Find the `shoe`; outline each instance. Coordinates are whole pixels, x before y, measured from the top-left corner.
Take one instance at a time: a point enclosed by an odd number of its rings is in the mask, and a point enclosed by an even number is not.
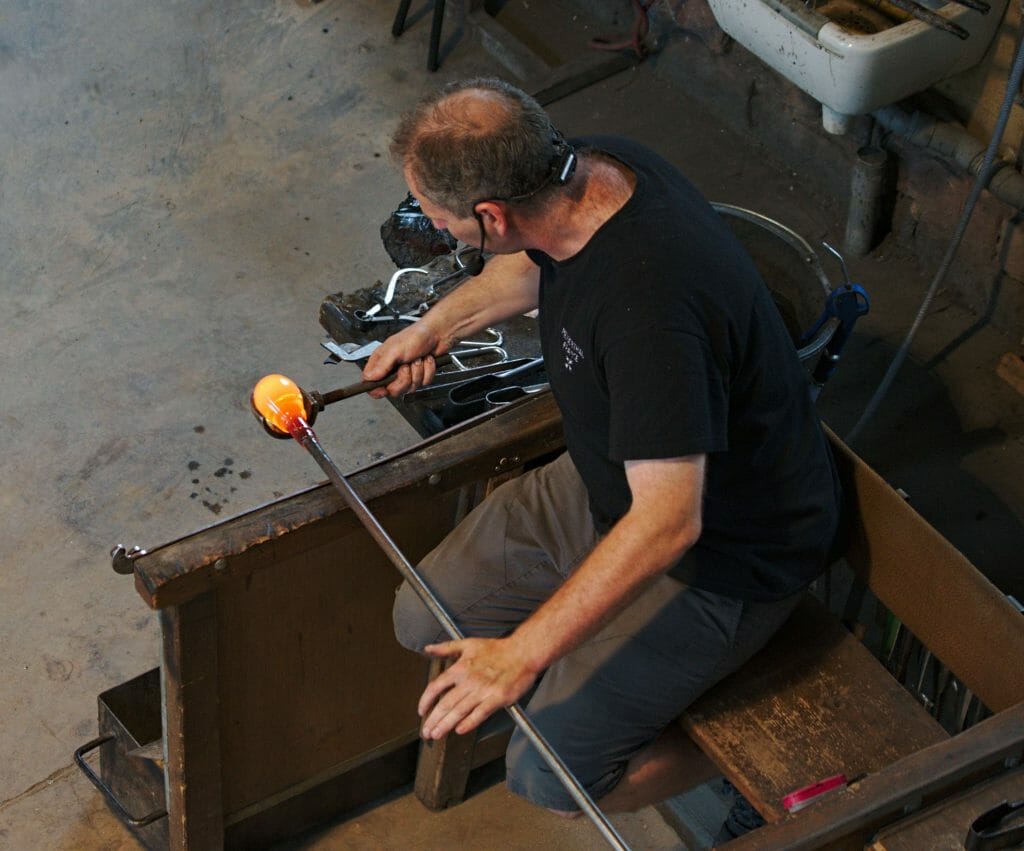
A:
[[[762,826],[766,823],[764,819],[738,790],[728,780],[722,780],[723,785],[721,791],[724,797],[731,795],[733,803],[715,841],[717,845],[726,842],[743,835]]]

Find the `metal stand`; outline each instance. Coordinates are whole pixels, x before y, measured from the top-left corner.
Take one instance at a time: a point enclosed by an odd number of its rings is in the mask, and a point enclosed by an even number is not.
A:
[[[434,7],[427,66],[428,71],[433,72],[439,67],[438,54],[445,8],[445,0],[434,0]],[[401,0],[392,27],[392,35],[397,38],[403,33],[408,12],[411,4],[411,0]]]

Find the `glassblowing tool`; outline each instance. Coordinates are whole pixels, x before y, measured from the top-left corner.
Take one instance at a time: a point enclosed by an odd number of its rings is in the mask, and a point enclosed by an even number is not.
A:
[[[268,432],[275,436],[292,438],[310,453],[374,540],[406,581],[411,585],[427,608],[452,640],[462,640],[465,636],[425,582],[349,483],[319,442],[311,426],[316,410],[311,394],[305,392],[289,378],[279,374],[264,376],[254,387],[250,399],[254,414]],[[513,721],[533,745],[581,809],[592,821],[611,847],[628,851],[628,847],[582,786],[517,703],[506,708]]]
[[[362,381],[323,393],[316,391],[306,391],[293,385],[302,398],[307,423],[311,425],[315,420],[318,413],[324,410],[327,405],[386,386],[396,379],[397,372],[393,372],[381,379]],[[257,416],[263,423],[265,428],[271,436],[287,440],[291,436],[287,430],[269,426],[266,418],[257,411]],[[435,363],[438,367],[457,362],[453,352],[435,357]],[[255,389],[252,402],[254,411],[256,410]],[[267,376],[257,384],[257,389],[262,382],[274,376]],[[282,376],[278,376],[285,381],[290,381]]]

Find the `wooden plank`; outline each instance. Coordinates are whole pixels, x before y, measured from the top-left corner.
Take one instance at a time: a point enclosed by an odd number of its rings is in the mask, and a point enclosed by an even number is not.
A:
[[[1007,665],[1006,660],[1024,658],[1024,617],[957,549],[922,518],[901,496],[832,433],[830,437],[845,490],[855,504],[851,538],[846,558],[862,580],[938,659],[960,679],[994,713],[1024,701],[1024,665]]]
[[[1019,759],[1024,751],[1024,703],[989,718],[955,737],[912,754],[839,792],[826,796],[808,808],[777,823],[767,825],[721,847],[730,851],[801,851],[824,848],[861,848],[880,828],[893,823],[907,814],[963,789],[986,772],[999,771],[1005,759]]]
[[[277,558],[273,566],[221,584],[218,590],[221,671],[219,688],[222,714],[223,802],[228,818],[305,780],[388,742],[417,734],[416,702],[427,680],[427,660],[399,645],[394,636],[391,612],[400,576],[363,527],[355,525],[338,533],[338,522],[326,521],[296,530],[275,544]],[[398,544],[415,563],[450,530],[455,495],[428,503],[410,499],[380,518]]]
[[[408,450],[346,475],[362,498],[376,508],[374,501],[382,497],[433,500],[441,494],[553,452],[563,446],[560,414],[550,393],[539,393],[496,412],[490,412],[420,443]],[[328,483],[266,505],[160,547],[133,561],[136,589],[151,608],[157,609],[183,602],[231,578],[237,578],[274,562],[273,543],[296,529],[339,513],[351,515],[341,498]],[[233,562],[232,557],[253,551],[245,561]],[[296,446],[296,463],[302,463],[301,450]]]
[[[1024,358],[1016,352],[1006,352],[1001,358],[997,366],[996,374],[1005,381],[1019,393],[1024,395]]]
[[[429,810],[438,811],[455,805],[464,800],[472,771],[504,757],[514,728],[512,717],[503,711],[499,711],[486,720],[481,727],[467,735],[450,734],[439,740],[424,741],[421,746],[414,788],[415,795]],[[443,660],[432,660],[430,668],[430,679],[434,679],[446,666]]]
[[[459,803],[464,799],[477,741],[477,730],[465,735],[450,734],[441,739],[425,741],[421,744],[414,789],[417,798],[430,810],[439,811]],[[430,667],[430,680],[435,679],[447,666],[444,660],[432,660]]]
[[[689,734],[761,814],[771,822],[787,815],[781,800],[786,794],[841,772],[851,777],[873,772],[914,751],[947,738],[943,730],[888,673],[880,663],[817,601],[808,596],[775,638],[739,670],[703,696],[685,712],[680,721]]]
[[[164,704],[164,732],[167,756],[166,765],[169,839],[171,849],[199,848],[215,849],[223,847],[224,829],[221,790],[221,751],[219,730],[217,628],[216,604],[212,595],[203,595],[181,606],[167,608],[160,613],[163,640],[162,665]]]
[[[475,731],[465,735],[451,734],[439,740],[423,741],[421,745],[414,786],[414,794],[426,808],[432,811],[444,810],[459,803],[465,798],[467,785],[475,751],[476,735]]]
[[[924,849],[957,849],[962,847],[970,825],[980,814],[1005,801],[1024,799],[1024,768],[1017,768],[934,805],[880,832],[871,846],[871,851],[920,851]]]

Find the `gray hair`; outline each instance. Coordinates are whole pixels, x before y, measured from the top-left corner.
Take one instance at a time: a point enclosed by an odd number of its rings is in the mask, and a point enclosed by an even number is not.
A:
[[[410,170],[425,195],[436,204],[461,217],[470,217],[477,202],[490,199],[541,202],[551,188],[545,184],[551,171],[556,142],[561,138],[544,109],[530,95],[497,78],[476,78],[452,83],[426,98],[402,118],[391,140],[391,154],[402,167]]]

